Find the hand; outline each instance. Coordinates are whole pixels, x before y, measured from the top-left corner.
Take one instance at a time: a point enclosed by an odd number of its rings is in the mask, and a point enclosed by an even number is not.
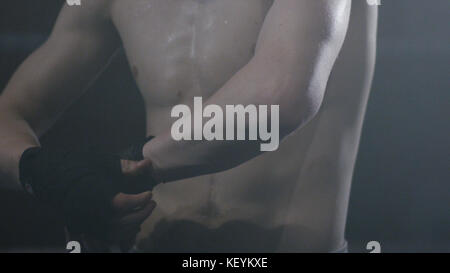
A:
[[[115,216],[111,223],[110,232],[110,240],[119,244],[122,250],[128,251],[134,244],[136,236],[140,231],[140,228],[143,222],[149,217],[156,206],[156,202],[152,200],[152,193],[148,191],[138,194],[128,194],[120,193],[115,196],[112,201],[112,205]],[[122,172],[124,176],[133,180],[141,178],[141,176],[146,174],[151,166],[150,160],[135,161],[127,160],[121,160]]]
[[[135,244],[136,235],[140,232],[140,226],[151,214],[156,205],[155,201],[151,200],[152,195],[151,192],[145,192],[140,194],[132,195],[120,193],[113,198],[112,205],[115,215],[108,226],[107,235],[101,239],[97,236],[93,236],[92,234],[82,234],[84,235],[70,233],[66,228],[66,241],[72,241],[74,240],[82,243],[83,252],[94,253],[114,252],[115,251],[128,252]]]
[[[151,190],[157,184],[162,182],[157,176],[156,172],[155,167],[150,159],[145,159],[143,156],[143,148],[145,144],[153,139],[155,137],[151,136],[143,140],[128,147],[120,153],[122,174],[124,175],[126,181],[122,188],[125,193],[139,193],[144,191]]]
[[[123,185],[121,186],[122,192],[132,194],[142,193],[143,192],[152,190],[157,183],[154,173],[153,166],[151,160],[147,159],[143,159],[139,161],[123,159],[121,159],[121,166],[123,178]]]
[[[136,235],[140,232],[140,228],[143,222],[149,217],[156,206],[156,202],[153,201],[151,192],[147,192],[135,195],[130,195],[121,193],[115,196],[112,201],[116,216],[113,220],[110,229],[110,236],[111,241],[116,242],[121,246],[122,250],[128,250],[135,244]]]
[[[96,238],[103,241],[107,241],[113,237],[117,238],[117,233],[121,231],[120,241],[125,237],[133,237],[138,231],[140,225],[153,209],[155,204],[149,201],[149,192],[156,183],[151,180],[151,162],[147,160],[136,161],[122,160],[116,155],[102,154],[89,151],[53,151],[44,147],[37,147],[26,150],[20,161],[20,169],[21,181],[26,189],[30,190],[39,200],[52,206],[61,211],[66,220],[67,225],[70,232]]]
[[[107,228],[107,236],[102,239],[88,234],[75,236],[75,237],[66,230],[68,236],[67,241],[74,240],[82,242],[84,251],[89,252],[109,252],[118,250],[122,252],[128,252],[135,244],[136,235],[140,232],[142,223],[149,217],[156,206],[156,202],[152,200],[152,193],[149,191],[137,194],[131,194],[119,193],[113,197],[111,206],[113,210],[113,216]],[[143,161],[121,160],[122,172],[126,180],[133,179],[138,179],[141,175],[146,173],[151,163],[147,160]],[[112,246],[117,248],[114,250]]]

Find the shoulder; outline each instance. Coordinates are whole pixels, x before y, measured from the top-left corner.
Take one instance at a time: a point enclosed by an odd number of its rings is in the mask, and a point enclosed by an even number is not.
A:
[[[94,31],[103,31],[112,28],[110,13],[110,7],[113,0],[65,0],[62,8],[55,25],[54,31],[65,30],[63,31],[78,30],[84,30],[89,32]]]
[[[316,45],[317,41],[330,41],[334,40],[339,41],[345,36],[348,26],[351,10],[352,0],[347,0],[276,0],[268,14],[266,21],[270,22],[272,27],[279,31],[272,31],[272,35],[285,35],[285,33],[292,35],[297,38],[298,42],[301,38],[303,44],[309,42]],[[340,39],[333,39],[336,37]]]
[[[82,20],[86,20],[89,22],[95,21],[100,22],[110,21],[110,10],[111,6],[114,1],[110,0],[94,0],[96,1],[88,0],[65,0],[63,7],[61,11],[60,17],[62,16],[67,19]]]

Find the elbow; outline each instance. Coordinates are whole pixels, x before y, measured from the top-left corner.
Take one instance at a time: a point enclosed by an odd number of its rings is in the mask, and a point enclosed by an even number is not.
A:
[[[327,79],[328,75],[325,73],[315,73],[313,76],[308,74],[304,75],[297,69],[290,69],[281,73],[272,73],[272,75],[266,75],[264,82],[265,82],[264,91],[259,93],[260,98],[263,97],[259,101],[269,105],[279,105],[279,122],[280,136],[283,137],[304,126],[310,121],[319,113],[323,100],[327,84]]]
[[[280,111],[279,118],[280,116],[280,133],[283,137],[288,135],[298,129],[303,127],[317,115],[322,105],[324,89],[313,88],[309,88],[309,90],[302,90],[297,88],[292,91],[288,92],[278,100],[278,103]]]
[[[292,107],[294,108],[286,108],[285,114],[280,114],[280,133],[282,136],[286,136],[290,134],[296,130],[303,127],[316,116],[319,111],[320,106],[315,105],[309,105],[302,108]],[[292,109],[288,111],[287,109]]]

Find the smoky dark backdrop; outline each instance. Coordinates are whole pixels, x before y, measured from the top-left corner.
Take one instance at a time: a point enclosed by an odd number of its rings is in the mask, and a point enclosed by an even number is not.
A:
[[[347,236],[352,251],[367,252],[365,248],[367,242],[375,240],[381,242],[382,252],[450,252],[450,127],[449,123],[450,111],[450,26],[449,18],[450,4],[449,0],[384,0],[380,8],[378,52],[376,73],[369,103],[354,176],[347,227]],[[129,71],[125,57],[122,51],[88,93],[67,112],[57,124],[43,139],[43,143],[52,143],[54,147],[69,145],[76,147],[87,145],[106,150],[118,150],[144,136],[144,110],[142,101]],[[24,58],[44,41],[49,33],[63,0],[3,0],[0,6],[0,91],[4,88],[11,75]],[[61,222],[52,210],[41,205],[23,194],[2,190],[0,194],[0,249],[8,250],[32,248],[49,249],[61,248],[65,242]]]

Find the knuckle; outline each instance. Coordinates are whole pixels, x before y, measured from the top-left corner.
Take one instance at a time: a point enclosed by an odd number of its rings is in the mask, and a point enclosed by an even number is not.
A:
[[[132,202],[132,198],[130,196],[122,194],[119,194],[118,196],[113,203],[116,210],[120,210],[124,209]]]

